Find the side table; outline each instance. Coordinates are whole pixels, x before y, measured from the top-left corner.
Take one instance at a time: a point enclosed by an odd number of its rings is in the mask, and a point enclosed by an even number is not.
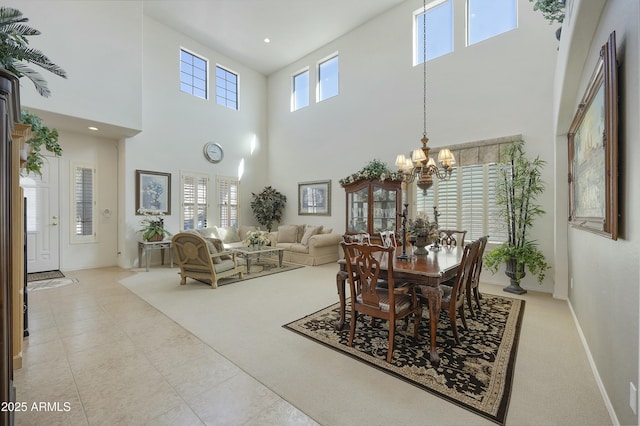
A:
[[[147,273],[149,271],[150,253],[153,250],[161,250],[161,264],[164,265],[164,259],[165,249],[168,249],[169,253],[170,261],[171,268],[173,268],[173,264],[172,241],[157,241],[153,242],[145,241],[138,241],[138,263],[139,267],[142,267],[142,258],[144,253],[146,269]]]

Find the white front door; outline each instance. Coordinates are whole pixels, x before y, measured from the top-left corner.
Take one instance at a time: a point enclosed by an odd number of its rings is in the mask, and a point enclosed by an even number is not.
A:
[[[26,177],[21,177],[20,183],[24,190],[24,195],[27,200],[26,217],[27,233],[26,237],[27,251],[27,273],[60,269],[60,249],[59,190],[59,159],[55,157],[47,157],[42,168],[42,177],[31,174]]]

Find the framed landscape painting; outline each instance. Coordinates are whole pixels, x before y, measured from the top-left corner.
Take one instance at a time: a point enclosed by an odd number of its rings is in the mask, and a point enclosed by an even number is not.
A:
[[[331,198],[331,180],[326,181],[322,181],[299,183],[298,204],[298,215],[314,215],[327,216],[331,214],[331,206],[330,202]]]
[[[584,96],[579,105],[568,134],[569,152],[569,220],[572,226],[600,234],[615,240],[618,235],[618,120],[617,99],[618,95],[615,32],[610,35],[608,42],[602,47],[595,71]]]
[[[171,174],[159,172],[140,170],[136,170],[136,215],[142,214],[146,211],[168,215],[171,213]]]

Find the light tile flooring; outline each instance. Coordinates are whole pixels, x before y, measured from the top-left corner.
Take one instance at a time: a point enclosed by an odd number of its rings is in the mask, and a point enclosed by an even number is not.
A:
[[[133,273],[117,267],[85,271],[77,271],[69,275],[83,283],[28,293],[30,337],[24,340],[22,368],[14,371],[14,383],[17,390],[17,401],[25,403],[26,410],[15,414],[16,425],[112,425],[116,424],[149,425],[312,425],[316,423],[186,330],[117,282]]]

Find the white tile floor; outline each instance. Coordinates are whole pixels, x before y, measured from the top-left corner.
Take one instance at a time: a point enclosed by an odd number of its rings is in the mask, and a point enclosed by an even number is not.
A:
[[[224,425],[312,425],[316,423],[193,335],[119,284],[118,280],[133,273],[117,268],[73,272],[83,285],[72,285],[29,293],[29,336],[23,343],[23,368],[14,371],[14,383],[17,390],[17,401],[26,403],[26,411],[15,413],[16,425],[112,425],[116,424],[189,425],[209,424]]]

